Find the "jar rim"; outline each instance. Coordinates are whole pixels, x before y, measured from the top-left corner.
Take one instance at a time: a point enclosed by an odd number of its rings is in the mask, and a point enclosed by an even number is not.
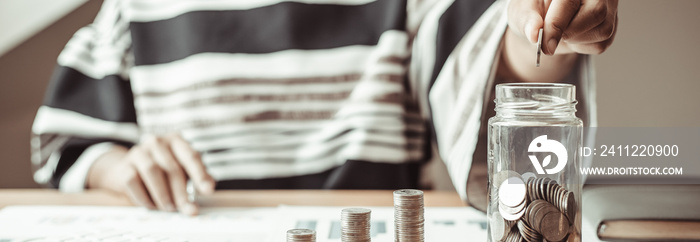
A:
[[[526,88],[530,89],[549,88],[549,89],[554,88],[571,88],[576,86],[572,84],[562,83],[503,83],[501,84],[497,84],[496,87],[499,88],[517,89]]]

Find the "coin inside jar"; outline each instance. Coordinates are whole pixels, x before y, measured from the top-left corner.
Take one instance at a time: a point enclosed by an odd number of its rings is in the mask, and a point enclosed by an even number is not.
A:
[[[519,177],[509,177],[500,185],[498,193],[499,199],[502,204],[511,207],[515,207],[519,205],[524,201],[526,197],[527,189],[523,180]]]
[[[510,229],[499,212],[494,212],[490,220],[490,229],[491,235],[494,240],[499,241],[503,240],[507,234],[508,230]]]
[[[526,210],[527,209],[523,209],[522,211],[512,214],[514,213],[509,213],[506,211],[505,211],[503,206],[498,206],[499,211],[504,219],[508,220],[509,221],[515,221],[519,219],[525,214]]]
[[[545,215],[542,219],[540,223],[540,232],[546,240],[551,241],[562,241],[568,235],[569,229],[569,224],[568,220],[562,213],[557,210],[556,212],[550,212]]]
[[[577,206],[574,194],[572,192],[568,192],[567,196],[566,197],[566,207],[566,213],[568,218],[571,223],[574,223],[576,215],[577,207]]]

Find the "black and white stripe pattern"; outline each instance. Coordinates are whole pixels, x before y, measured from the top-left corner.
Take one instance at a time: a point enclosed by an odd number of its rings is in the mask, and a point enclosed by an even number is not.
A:
[[[454,71],[444,73],[451,55],[465,35],[474,35],[488,42],[478,61],[493,63],[498,44],[504,27],[501,1],[459,0],[226,0],[210,1],[188,0],[107,0],[94,24],[79,30],[58,59],[59,66],[51,81],[44,105],[39,110],[33,129],[33,161],[36,166],[35,180],[70,190],[83,189],[62,183],[63,175],[78,176],[87,172],[73,167],[89,167],[91,161],[110,144],[134,145],[143,134],[164,134],[179,132],[200,152],[209,172],[218,180],[250,181],[327,174],[327,188],[353,187],[336,182],[353,176],[359,179],[386,179],[394,175],[365,177],[367,166],[353,161],[368,162],[387,174],[401,170],[397,177],[409,181],[418,179],[411,168],[397,168],[425,160],[428,156],[426,120],[434,118],[429,107],[450,106],[457,100],[444,100],[428,103],[433,83],[457,82]],[[491,31],[466,34],[490,5],[493,10],[489,17],[498,27]],[[467,67],[470,71],[484,73],[476,83],[486,82],[492,69]],[[444,129],[437,129],[437,137],[444,136]],[[80,184],[80,179],[72,178],[70,184]],[[414,184],[397,182],[396,187]],[[468,170],[454,172],[468,174]]]

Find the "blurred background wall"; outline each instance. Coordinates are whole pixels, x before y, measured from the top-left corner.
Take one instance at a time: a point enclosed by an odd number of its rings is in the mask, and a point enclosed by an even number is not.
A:
[[[697,12],[700,7],[700,0],[620,0],[618,33],[614,44],[606,53],[596,59],[598,82],[598,93],[599,126],[617,127],[622,126],[646,127],[667,126],[700,126],[700,38],[700,16]],[[38,187],[31,178],[29,136],[34,115],[42,100],[48,80],[55,65],[55,61],[61,49],[76,30],[93,20],[102,1],[64,0],[1,0],[0,5],[0,86],[0,188],[23,188]]]

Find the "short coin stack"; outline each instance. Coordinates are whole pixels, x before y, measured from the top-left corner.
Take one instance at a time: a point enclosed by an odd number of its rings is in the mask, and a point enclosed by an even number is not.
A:
[[[362,208],[347,208],[342,210],[341,215],[341,240],[344,242],[367,242],[371,241],[370,229],[371,211],[370,209]]]
[[[423,192],[419,190],[407,189],[403,189],[394,191],[394,212],[395,234],[395,241],[400,242],[408,241],[413,242],[420,242],[424,241],[424,211]]]
[[[577,204],[573,192],[567,190],[554,180],[547,178],[536,178],[530,174],[521,175],[513,171],[503,171],[495,175],[493,179],[494,183],[498,188],[493,194],[496,201],[490,204],[499,208],[492,212],[489,222],[491,236],[494,241],[526,241],[530,242],[537,241],[564,241],[568,236],[570,240],[578,238],[577,231],[572,231],[571,226],[574,222],[577,211]]]
[[[316,240],[316,234],[314,230],[306,229],[292,229],[287,231],[287,242],[315,242]]]

